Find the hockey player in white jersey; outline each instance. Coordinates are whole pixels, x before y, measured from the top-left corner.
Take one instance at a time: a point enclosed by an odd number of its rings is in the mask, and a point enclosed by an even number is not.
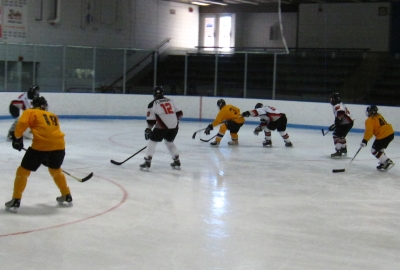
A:
[[[346,136],[353,126],[354,120],[350,112],[347,108],[341,101],[339,93],[332,93],[330,97],[330,102],[332,106],[334,117],[335,115],[334,123],[329,127],[329,131],[333,131],[333,140],[336,152],[330,155],[334,158],[340,157],[343,155],[347,155],[347,147]]]
[[[261,131],[264,131],[265,139],[263,143],[263,147],[272,147],[272,142],[271,131],[276,130],[279,132],[285,143],[285,147],[292,147],[293,145],[289,137],[289,135],[286,131],[287,123],[287,119],[286,114],[281,112],[275,108],[270,106],[265,106],[261,103],[257,103],[254,110],[246,111],[242,113],[243,118],[244,117],[254,116],[253,117],[259,116],[261,121],[260,125],[255,128],[254,133],[257,137]]]
[[[177,148],[174,143],[174,140],[178,132],[179,126],[179,121],[183,115],[182,111],[175,105],[174,101],[164,96],[164,89],[160,86],[156,86],[153,93],[154,99],[148,106],[146,121],[148,126],[145,130],[145,139],[149,141],[147,147],[147,151],[144,163],[140,165],[140,170],[148,171],[151,165],[151,162],[154,155],[157,143],[164,140],[166,146],[172,157],[173,161],[170,165],[174,169],[179,170],[181,165]]]
[[[20,110],[24,110],[32,108],[32,101],[34,97],[39,96],[39,92],[40,90],[39,86],[35,85],[32,85],[27,92],[20,95],[17,100],[12,100],[9,106],[9,111],[10,113],[15,119],[8,132],[7,139],[9,141],[11,141],[17,123],[19,118],[20,112]],[[28,139],[32,139],[32,135],[29,129],[23,134],[24,138]]]

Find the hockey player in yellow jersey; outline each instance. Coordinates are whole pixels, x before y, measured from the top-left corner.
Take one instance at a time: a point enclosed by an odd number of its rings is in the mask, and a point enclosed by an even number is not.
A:
[[[369,140],[375,135],[375,140],[371,148],[371,153],[379,160],[379,164],[376,169],[383,171],[387,171],[395,165],[385,154],[385,150],[394,138],[394,130],[391,124],[387,123],[383,116],[378,113],[378,109],[376,105],[371,105],[367,107],[365,114],[368,118],[366,119],[365,124],[365,130],[363,139],[359,147],[366,147]]]
[[[55,183],[61,192],[61,196],[55,199],[60,204],[67,203],[71,205],[72,201],[71,193],[67,183],[66,178],[61,168],[65,154],[65,147],[64,134],[60,129],[58,118],[55,114],[47,111],[48,103],[42,95],[41,97],[35,97],[32,102],[33,108],[24,111],[19,119],[14,132],[12,144],[13,148],[19,151],[24,150],[23,138],[23,134],[26,129],[30,128],[33,134],[32,145],[27,149],[20,166],[17,169],[12,200],[4,204],[7,211],[16,213],[20,205],[22,195],[27,184],[27,181],[31,171],[36,171],[42,164],[46,166]]]
[[[219,131],[214,142],[211,143],[211,146],[217,147],[228,129],[230,132],[231,140],[227,145],[238,145],[238,132],[246,120],[241,116],[240,109],[232,105],[226,103],[222,98],[217,101],[217,105],[220,110],[215,119],[211,124],[209,124],[204,133],[209,136],[211,130],[213,130],[213,127],[223,123],[220,127]]]

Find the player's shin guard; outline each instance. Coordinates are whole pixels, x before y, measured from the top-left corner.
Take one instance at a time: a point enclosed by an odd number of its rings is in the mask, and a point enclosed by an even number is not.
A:
[[[265,137],[265,139],[271,141],[271,132],[269,129],[268,131],[266,130],[264,131]]]
[[[236,145],[240,144],[238,142],[238,134],[236,133],[232,133],[230,134],[231,136],[231,141],[227,143],[229,144],[227,145]]]
[[[52,176],[55,183],[63,196],[70,195],[70,190],[67,184],[66,178],[61,168],[57,169],[54,169],[48,168],[48,170],[51,175]]]
[[[211,146],[218,147],[220,143],[220,142],[222,139],[224,135],[225,134],[218,133],[216,139],[215,137],[215,141],[210,143]]]
[[[218,133],[216,139],[215,137],[215,141],[220,142],[222,139],[224,135],[225,134]]]
[[[157,142],[153,141],[150,140],[147,146],[146,156],[148,157],[149,155],[150,157],[154,156],[157,144]]]
[[[388,160],[388,158],[385,154],[385,153],[380,152],[380,153],[379,157],[377,157],[380,163],[383,164]]]
[[[291,142],[290,137],[289,139],[289,134],[285,131],[281,131],[279,132],[285,143],[285,146],[287,147],[291,147],[294,145]]]
[[[287,134],[286,131],[281,131],[279,132],[281,136],[284,140],[290,139],[289,138],[288,132]]]
[[[371,152],[373,156],[374,155],[377,159],[379,159],[382,164],[386,159],[387,159],[384,152],[384,149],[378,150],[374,149],[376,148],[371,148]]]
[[[173,158],[178,155],[178,151],[176,145],[175,146],[174,142],[170,142],[165,140],[165,144],[170,153],[172,158]]]
[[[30,174],[30,171],[23,168],[24,167],[19,166],[16,172],[16,177],[14,183],[13,199],[21,199],[22,197],[22,195],[25,189],[27,184],[27,180]]]

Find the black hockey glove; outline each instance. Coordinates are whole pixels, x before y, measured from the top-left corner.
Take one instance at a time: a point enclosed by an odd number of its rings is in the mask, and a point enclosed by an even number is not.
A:
[[[334,124],[337,126],[339,126],[341,122],[341,118],[335,117]]]
[[[248,111],[246,111],[241,114],[243,118],[244,117],[249,117],[250,116],[250,112]]]
[[[152,132],[152,131],[150,128],[146,128],[145,131],[145,140],[149,140],[151,136]]]
[[[212,124],[209,124],[205,130],[204,134],[205,133],[207,135],[209,135],[211,130],[213,130],[213,128]]]
[[[363,139],[361,143],[360,144],[361,149],[362,148],[367,146],[368,141],[364,139]]]
[[[258,136],[260,134],[258,133],[262,131],[262,127],[261,126],[257,126],[254,131],[254,133],[253,131],[254,135]]]
[[[336,124],[332,124],[328,129],[330,130],[328,131],[334,131],[336,128]]]
[[[13,118],[18,118],[20,114],[20,109],[11,103],[10,103],[9,107],[9,111]]]
[[[23,137],[17,139],[14,135],[13,133],[12,142],[12,147],[17,150],[20,151],[22,150],[24,146],[23,141]]]

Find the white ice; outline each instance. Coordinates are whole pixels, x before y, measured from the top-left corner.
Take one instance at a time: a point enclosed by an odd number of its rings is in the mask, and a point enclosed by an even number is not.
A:
[[[39,269],[44,270],[101,269],[248,270],[389,270],[400,269],[400,158],[400,147],[397,137],[385,152],[397,165],[387,172],[376,171],[377,161],[370,153],[371,142],[356,157],[344,173],[332,173],[332,169],[341,169],[347,166],[358,149],[363,134],[351,132],[348,136],[348,157],[331,160],[330,155],[334,150],[331,133],[323,137],[320,130],[287,128],[294,147],[287,149],[277,131],[273,132],[273,148],[262,148],[263,136],[253,136],[254,125],[247,124],[240,130],[239,147],[228,147],[229,135],[225,136],[219,148],[214,148],[198,139],[208,137],[201,132],[192,140],[193,132],[206,126],[209,122],[182,122],[176,141],[182,165],[182,171],[173,170],[169,165],[172,161],[164,143],[158,144],[149,173],[138,170],[146,151],[140,153],[121,166],[111,165],[110,160],[123,161],[148,143],[144,139],[145,120],[77,120],[61,119],[61,128],[66,133],[67,153],[62,169],[81,178],[93,171],[94,177],[83,184],[67,176],[74,201],[73,207],[59,207],[54,199],[60,194],[44,166],[31,174],[17,215],[0,209],[0,253],[1,269]],[[0,120],[1,172],[0,193],[3,203],[11,199],[15,172],[24,154],[13,149],[5,137],[12,121]]]

